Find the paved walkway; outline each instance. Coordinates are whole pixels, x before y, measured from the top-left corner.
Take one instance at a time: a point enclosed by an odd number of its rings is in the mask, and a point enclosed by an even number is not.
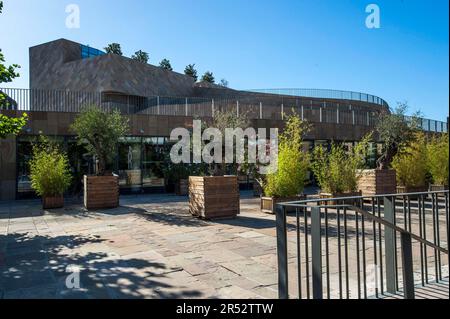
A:
[[[197,219],[189,215],[187,198],[168,195],[121,196],[121,208],[93,212],[84,210],[80,203],[67,203],[64,209],[43,212],[39,201],[20,201],[0,204],[0,298],[277,298],[277,266],[275,216],[260,213],[258,198],[243,195],[241,202],[241,215],[236,219],[210,222]],[[295,298],[297,287],[294,218],[289,216],[289,262],[291,295]],[[80,289],[69,289],[66,284],[76,285],[76,275],[79,270]],[[331,259],[336,257],[336,243],[330,241]],[[337,273],[332,269],[331,281],[337,281]],[[350,265],[356,264],[355,256],[350,256]],[[355,273],[352,265],[349,273]],[[303,256],[302,263],[307,263]]]
[[[209,222],[196,219],[188,214],[187,198],[168,195],[150,195],[146,196],[126,196],[121,198],[121,208],[95,212],[87,212],[78,204],[68,205],[63,209],[43,212],[38,201],[16,202],[0,206],[0,298],[277,298],[276,248],[274,216],[259,213],[259,199],[242,199],[242,214],[235,220]],[[80,268],[80,289],[67,289],[66,278],[76,266]]]

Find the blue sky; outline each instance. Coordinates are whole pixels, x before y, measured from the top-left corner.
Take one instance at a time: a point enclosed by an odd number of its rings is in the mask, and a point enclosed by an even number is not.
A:
[[[326,88],[359,91],[380,96],[393,105],[398,101],[408,101],[412,111],[420,109],[425,116],[433,119],[446,120],[449,106],[449,0],[416,1],[412,0],[283,0],[274,1],[252,0],[133,0],[127,1],[89,0],[4,0],[4,11],[0,18],[0,45],[9,63],[20,63],[22,76],[8,87],[28,87],[28,47],[59,38],[66,38],[101,49],[110,42],[120,42],[127,57],[140,49],[150,53],[150,63],[157,65],[162,58],[169,58],[176,71],[182,72],[187,64],[195,62],[200,73],[209,70],[213,71],[217,79],[226,78],[232,87],[237,89],[260,88]],[[365,27],[366,6],[371,3],[379,5],[381,12],[381,29],[369,29]],[[81,29],[68,29],[65,25],[67,4],[78,4],[81,11]]]

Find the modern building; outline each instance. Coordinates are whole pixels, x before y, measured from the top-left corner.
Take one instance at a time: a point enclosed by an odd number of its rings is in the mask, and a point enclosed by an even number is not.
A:
[[[77,114],[85,105],[94,104],[107,109],[117,109],[130,118],[131,130],[128,136],[123,137],[118,148],[116,162],[113,169],[120,177],[120,185],[123,192],[153,192],[170,191],[170,186],[165,179],[164,166],[169,146],[170,131],[177,127],[191,127],[193,118],[209,120],[216,110],[231,110],[237,114],[246,113],[255,128],[283,128],[285,116],[294,110],[313,125],[307,136],[305,146],[312,148],[315,144],[339,141],[351,144],[359,140],[373,129],[378,113],[389,111],[389,106],[383,99],[369,94],[345,91],[292,89],[286,90],[257,90],[241,91],[202,82],[196,82],[191,77],[113,54],[106,54],[99,50],[64,39],[60,39],[30,48],[30,89],[0,89],[8,98],[9,103],[0,107],[2,113],[14,116],[26,111],[29,115],[29,122],[18,137],[0,141],[0,200],[25,198],[33,195],[30,185],[28,164],[31,154],[31,143],[41,134],[51,136],[65,144],[75,177],[71,193],[80,193],[81,176],[92,171],[92,161],[83,148],[77,144],[70,126]],[[437,132],[447,132],[447,123],[423,119],[423,130]]]

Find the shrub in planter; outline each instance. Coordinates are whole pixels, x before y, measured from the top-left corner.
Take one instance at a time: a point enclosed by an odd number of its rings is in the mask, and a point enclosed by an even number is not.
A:
[[[274,172],[268,174],[262,183],[262,187],[264,194],[261,198],[261,210],[265,212],[273,213],[277,202],[294,201],[305,197],[299,196],[303,191],[309,163],[309,155],[302,150],[303,135],[310,127],[295,113],[287,119],[286,127],[283,132],[279,137],[278,160],[278,169]]]
[[[391,169],[391,164],[393,159],[398,152],[413,139],[414,134],[419,126],[419,113],[415,114],[407,120],[406,112],[409,106],[405,103],[399,103],[395,109],[381,113],[376,121],[375,134],[378,139],[382,144],[382,152],[377,161],[377,169],[366,169],[359,180],[359,184],[358,188],[362,191],[363,195],[369,196],[383,194],[391,194],[395,193],[397,184],[395,171]]]
[[[346,151],[343,145],[333,143],[331,147],[331,151],[327,152],[321,145],[314,148],[313,155],[313,159],[311,168],[321,188],[320,196],[323,198],[331,198],[353,196],[360,195],[360,192],[357,192],[358,185],[358,181],[362,174],[360,169],[364,164],[367,150],[371,135],[367,135],[352,151]]]
[[[416,133],[414,141],[405,146],[402,151],[395,156],[392,162],[392,166],[396,171],[398,186],[398,192],[404,193],[426,191],[427,169],[428,169],[427,158],[427,146],[425,137],[423,133]]]
[[[68,188],[72,179],[67,155],[60,150],[58,146],[52,144],[46,139],[44,137],[40,143],[33,145],[33,155],[30,164],[30,169],[31,185],[38,195],[42,197],[44,209],[58,208],[63,207],[63,194]]]
[[[128,120],[117,111],[107,112],[96,106],[90,106],[83,110],[77,117],[71,127],[73,131],[77,134],[78,142],[86,147],[89,153],[97,159],[97,176],[84,176],[84,201],[86,208],[113,208],[119,206],[119,192],[118,177],[107,172],[107,167],[111,167],[112,162],[115,156],[118,142],[120,137],[124,136],[128,130]]]
[[[442,136],[433,138],[427,145],[427,160],[428,170],[431,175],[433,183],[430,187],[431,190],[439,190],[448,189],[449,175],[449,134],[443,134]]]

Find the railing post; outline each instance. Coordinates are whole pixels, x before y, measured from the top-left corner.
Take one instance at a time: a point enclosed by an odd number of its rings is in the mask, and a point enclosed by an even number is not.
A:
[[[262,103],[261,101],[259,105],[260,111],[259,109],[260,113],[260,119],[263,119],[263,114]]]
[[[284,207],[280,205],[277,205],[276,210],[276,221],[277,243],[278,269],[278,285],[279,299],[289,299],[288,288],[288,269],[287,246],[287,235],[286,212]]]
[[[161,97],[157,96],[157,115],[160,115],[160,98]]]
[[[321,216],[320,207],[311,207],[311,227],[312,249],[312,275],[313,295],[313,299],[323,299],[322,273],[322,256],[321,233]]]
[[[282,102],[281,107],[281,119],[284,120],[284,105]]]
[[[239,100],[237,100],[236,103],[237,117],[239,117]]]
[[[401,247],[402,259],[403,277],[403,281],[404,299],[415,299],[414,276],[413,266],[412,247],[411,235],[405,232],[401,232]]]
[[[397,292],[396,281],[396,262],[395,257],[396,253],[395,240],[395,230],[389,227],[385,226],[384,232],[385,236],[385,258],[386,280],[386,284],[387,292],[394,294]],[[395,224],[395,197],[384,197],[384,219],[391,224]]]
[[[214,99],[212,99],[212,105],[211,103],[212,109],[212,117],[214,117],[215,110]]]
[[[188,114],[188,98],[186,98],[185,101],[185,115],[187,118]]]

